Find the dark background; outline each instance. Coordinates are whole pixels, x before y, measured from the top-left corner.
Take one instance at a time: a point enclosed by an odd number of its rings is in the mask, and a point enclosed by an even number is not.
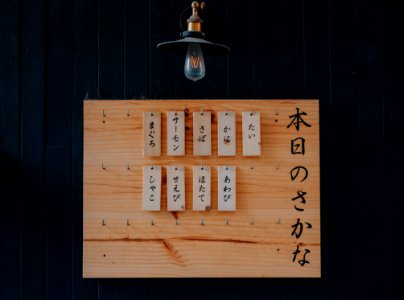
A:
[[[0,170],[2,178],[0,185],[0,299],[59,299],[386,299],[402,299],[404,248],[400,247],[403,231],[401,215],[404,207],[403,135],[402,93],[403,79],[403,12],[393,5],[394,1],[344,0],[207,1],[206,31],[210,39],[229,45],[232,50],[228,56],[206,57],[207,75],[201,82],[191,83],[182,75],[184,55],[174,57],[156,50],[156,43],[179,37],[178,16],[191,1],[151,0],[147,1],[113,0],[0,0]],[[84,98],[119,99],[194,98],[241,98],[319,98],[321,107],[322,279],[273,279],[83,280],[81,276],[82,262],[82,153],[83,123],[82,110]]]

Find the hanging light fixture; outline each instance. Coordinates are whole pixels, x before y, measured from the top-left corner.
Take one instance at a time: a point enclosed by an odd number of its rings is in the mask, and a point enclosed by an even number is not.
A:
[[[206,71],[203,52],[227,53],[231,50],[227,46],[210,42],[205,39],[205,35],[202,29],[202,25],[203,21],[200,17],[198,11],[204,9],[205,3],[203,2],[194,1],[191,5],[192,9],[192,15],[187,20],[187,30],[180,33],[181,39],[173,41],[162,42],[157,45],[158,49],[174,52],[185,53],[186,48],[186,54],[184,66],[184,74],[189,80],[196,81],[202,79],[205,75]],[[180,17],[180,23],[182,22]]]

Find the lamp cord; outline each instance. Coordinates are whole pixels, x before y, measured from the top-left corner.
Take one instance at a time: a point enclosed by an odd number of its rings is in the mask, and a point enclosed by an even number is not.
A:
[[[185,12],[189,9],[191,9],[191,7],[188,7],[184,9],[181,13],[179,20],[180,27],[182,31],[185,31],[182,20]]]

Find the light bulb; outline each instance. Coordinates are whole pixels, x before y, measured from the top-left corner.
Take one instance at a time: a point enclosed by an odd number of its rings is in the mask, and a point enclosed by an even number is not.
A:
[[[202,79],[205,75],[205,65],[203,56],[201,48],[199,43],[189,43],[186,57],[184,67],[184,73],[187,78],[193,81],[196,81]]]

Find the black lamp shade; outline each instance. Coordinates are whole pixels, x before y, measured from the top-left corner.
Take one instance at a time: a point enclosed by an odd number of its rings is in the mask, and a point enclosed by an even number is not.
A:
[[[203,52],[206,52],[211,54],[218,53],[224,54],[229,52],[230,48],[227,46],[210,42],[202,38],[194,37],[189,37],[189,36],[178,40],[172,41],[163,42],[158,44],[156,47],[164,51],[171,52],[182,53],[186,53],[187,49],[189,43],[199,43],[201,46]]]

